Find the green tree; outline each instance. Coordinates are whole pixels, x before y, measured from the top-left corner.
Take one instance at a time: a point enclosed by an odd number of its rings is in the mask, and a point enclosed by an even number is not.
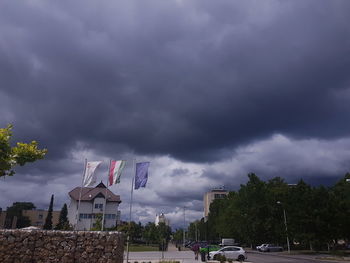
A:
[[[137,224],[136,222],[132,221],[129,223],[127,223],[120,225],[117,227],[118,231],[125,233],[127,236],[129,233],[130,239],[130,241],[133,242],[137,240],[140,240],[142,236],[143,228],[140,222]]]
[[[15,174],[14,167],[18,165],[22,166],[29,162],[33,162],[39,159],[43,159],[48,150],[44,149],[38,149],[38,145],[36,141],[32,141],[31,143],[27,143],[17,142],[16,146],[11,147],[10,141],[12,136],[12,125],[8,125],[7,128],[1,128],[0,131],[0,177],[5,176],[11,176]]]
[[[101,231],[102,227],[102,220],[103,216],[102,213],[97,213],[99,214],[95,214],[95,221],[94,225],[91,229],[91,231]]]
[[[49,207],[48,212],[43,229],[48,230],[52,230],[52,217],[53,207],[54,195],[52,195],[51,198]]]
[[[183,229],[177,229],[173,234],[173,240],[178,244],[182,244],[183,240]]]
[[[55,228],[57,230],[69,230],[70,228],[69,222],[67,217],[68,213],[67,207],[66,203],[65,203],[62,208],[60,212],[59,219],[59,221]]]
[[[25,227],[30,226],[30,221],[28,217],[22,215],[22,211],[25,210],[32,210],[36,208],[33,203],[29,202],[14,202],[12,206],[8,207],[7,208],[6,219],[6,223],[5,228],[11,228],[14,217],[18,218],[17,219],[16,228],[21,228]]]
[[[332,231],[336,234],[335,235],[334,240],[343,239],[350,241],[350,222],[349,218],[350,212],[350,182],[345,180],[350,180],[350,173],[348,173],[340,180],[330,189],[330,193],[333,207],[336,209],[332,214],[334,221],[334,225],[338,227]]]
[[[145,225],[143,235],[143,239],[145,240],[147,244],[154,244],[158,243],[159,238],[159,234],[156,225],[153,223],[149,222]]]

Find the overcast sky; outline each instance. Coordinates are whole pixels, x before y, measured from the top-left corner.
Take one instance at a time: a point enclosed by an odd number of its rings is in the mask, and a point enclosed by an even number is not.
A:
[[[119,185],[112,187],[111,191],[121,195],[122,220],[128,219],[133,159],[151,162],[147,187],[134,192],[133,220],[143,222],[154,221],[155,215],[164,212],[174,227],[183,223],[183,206],[187,206],[186,221],[190,222],[203,216],[203,194],[214,187],[225,185],[227,189],[234,190],[247,181],[247,174],[252,171],[265,180],[280,175],[289,183],[295,183],[301,178],[312,184],[333,183],[350,170],[350,0],[285,0],[281,1],[241,0],[152,0],[98,1],[80,0],[43,1],[38,0],[20,1],[5,0],[0,2],[0,126],[5,127],[9,123],[14,124],[14,141],[28,142],[34,139],[49,151],[45,159],[18,169],[16,176],[0,179],[0,206],[4,208],[16,201],[32,201],[39,208],[47,209],[51,194],[55,194],[55,208],[60,209],[65,201],[69,203],[68,192],[80,184],[85,157],[90,161],[105,161],[97,172],[99,180],[106,180],[109,159],[125,159],[129,161]]]

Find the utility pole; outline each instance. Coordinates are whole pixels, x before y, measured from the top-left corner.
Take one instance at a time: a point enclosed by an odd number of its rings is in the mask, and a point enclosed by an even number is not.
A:
[[[285,209],[283,205],[280,201],[277,201],[277,204],[282,205],[284,217],[284,221],[286,234],[287,245],[288,249],[288,253],[290,253],[290,246],[288,233],[287,222],[286,213]]]

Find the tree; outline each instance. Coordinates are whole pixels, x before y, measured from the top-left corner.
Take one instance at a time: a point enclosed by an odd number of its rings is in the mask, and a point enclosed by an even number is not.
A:
[[[43,229],[48,230],[52,230],[52,218],[53,206],[54,194],[53,196],[52,194],[51,199],[49,207],[48,212]]]
[[[155,223],[148,222],[145,226],[144,229],[143,235],[143,239],[145,240],[147,244],[154,244],[158,243],[159,239],[159,233],[155,224]]]
[[[31,210],[36,208],[33,203],[29,202],[15,202],[11,207],[7,207],[6,219],[6,223],[5,228],[11,228],[14,217],[18,217],[17,218],[16,228],[21,228],[25,227],[30,226],[30,221],[28,217],[22,215],[22,211],[25,210]]]
[[[68,212],[66,203],[65,203],[62,208],[60,212],[59,219],[59,221],[55,228],[57,230],[68,230],[70,229],[69,222],[67,216]]]
[[[95,215],[95,221],[94,226],[90,229],[93,231],[101,231],[102,227],[102,220],[103,216],[102,213],[99,213]]]
[[[36,141],[32,141],[31,143],[25,143],[17,142],[16,147],[11,147],[10,142],[12,135],[12,125],[8,125],[7,128],[1,128],[0,131],[0,177],[7,176],[12,176],[15,174],[14,167],[18,165],[22,166],[29,162],[33,162],[39,159],[43,159],[48,150],[43,149],[42,150],[38,149],[38,145]]]

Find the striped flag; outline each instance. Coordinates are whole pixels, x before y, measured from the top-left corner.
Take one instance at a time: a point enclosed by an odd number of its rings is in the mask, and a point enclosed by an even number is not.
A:
[[[113,185],[114,184],[120,183],[120,180],[121,174],[125,166],[126,162],[127,161],[122,160],[114,161],[116,160],[112,161],[111,162],[109,173],[109,186]]]

